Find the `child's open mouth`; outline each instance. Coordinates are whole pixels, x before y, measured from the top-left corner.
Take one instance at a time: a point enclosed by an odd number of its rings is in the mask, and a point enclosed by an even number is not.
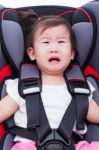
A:
[[[49,60],[50,63],[57,63],[61,60],[59,58],[55,57],[51,58]]]

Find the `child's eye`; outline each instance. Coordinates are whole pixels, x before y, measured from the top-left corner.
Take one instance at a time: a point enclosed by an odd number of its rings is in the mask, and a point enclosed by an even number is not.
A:
[[[49,41],[45,41],[42,43],[49,44]]]
[[[65,41],[61,41],[63,40],[59,41],[57,42],[59,43],[65,43]]]

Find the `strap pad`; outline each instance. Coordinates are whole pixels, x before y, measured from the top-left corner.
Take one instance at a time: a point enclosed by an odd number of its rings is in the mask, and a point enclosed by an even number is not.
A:
[[[70,69],[64,74],[66,79],[67,79],[67,83],[69,91],[71,92],[69,93],[76,94],[85,94],[89,95],[90,94],[90,90],[87,82],[81,70],[81,69],[78,64],[74,64],[70,67],[72,68]]]
[[[19,90],[20,95],[23,97],[26,95],[34,93],[37,93],[41,91],[40,80],[39,70],[37,66],[33,64],[22,64],[20,75]]]

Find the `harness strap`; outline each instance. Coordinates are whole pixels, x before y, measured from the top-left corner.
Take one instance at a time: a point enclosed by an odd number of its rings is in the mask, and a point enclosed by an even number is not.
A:
[[[40,141],[49,134],[50,131],[51,133],[51,129],[49,125],[48,120],[46,116],[45,110],[42,102],[40,93],[41,91],[40,76],[39,71],[37,66],[32,64],[22,64],[20,73],[19,88],[19,92],[22,97],[26,100],[26,104],[27,118],[27,128],[30,129],[36,129],[36,133],[38,137],[39,142]]]
[[[40,97],[40,126],[36,129],[37,131],[38,138],[40,142],[50,133],[51,133],[52,130],[51,129],[47,118],[43,104],[41,99],[41,95]]]
[[[83,130],[85,127],[85,122],[87,114],[88,108],[88,95],[84,94],[76,94],[77,104],[77,125],[76,123],[77,127],[78,130]]]
[[[27,101],[25,101],[26,103],[27,119],[27,128],[34,128],[40,125],[40,107],[38,106],[40,106],[39,102],[40,104],[40,99],[39,97],[41,89],[40,82],[39,70],[38,69],[36,65],[30,64],[22,64],[20,72],[19,88],[19,92],[22,97]]]
[[[40,81],[39,71],[36,66],[32,66],[28,64],[29,65],[23,65],[22,69],[21,70],[21,79],[19,83],[21,83],[20,88],[21,86],[21,96],[25,98],[26,99],[27,119],[28,117],[27,123],[27,127],[30,129],[35,129],[37,136],[36,136],[39,142],[38,145],[44,141],[46,141],[45,139],[49,139],[47,141],[50,141],[49,137],[50,138],[55,140],[56,133],[59,133],[56,135],[62,135],[65,140],[67,145],[69,144],[70,146],[72,132],[74,125],[77,119],[77,127],[81,129],[85,122],[84,122],[86,115],[87,110],[86,109],[88,105],[87,105],[89,90],[82,74],[80,70],[79,72],[79,67],[74,68],[70,69],[70,71],[66,73],[65,77],[66,77],[68,88],[69,86],[69,90],[72,95],[72,100],[64,115],[60,125],[56,132],[54,132],[52,133],[45,111],[41,98],[40,94],[41,90]],[[80,75],[81,79],[81,80],[76,78],[79,77]],[[27,72],[28,72],[28,74],[24,73]],[[72,78],[73,75],[75,78]],[[84,89],[83,93],[82,90],[83,89]],[[84,93],[86,90],[86,94]],[[53,133],[55,134],[53,137]],[[83,88],[82,87],[83,84]],[[81,101],[80,99],[81,97]],[[51,138],[50,136],[51,134]]]
[[[21,127],[16,126],[14,127],[8,130],[10,131],[7,131],[13,134],[13,135],[17,135],[21,137],[26,138],[31,140],[36,141],[38,140],[36,130],[34,129],[21,128]]]
[[[76,109],[77,101],[75,96],[73,96],[72,100],[64,115],[64,116],[58,129],[58,132],[63,135],[66,140],[70,139],[71,137],[72,132],[74,125],[75,122],[77,118],[77,110]]]
[[[77,129],[80,130],[84,129],[85,127],[85,122],[88,109],[88,97],[90,93],[90,90],[87,82],[85,78],[79,65],[77,63],[72,65],[71,64],[71,69],[67,71],[64,75],[66,79],[67,83],[68,89],[70,92],[73,98],[74,96],[77,100],[77,104],[76,102],[77,108],[76,107],[77,112]]]
[[[29,128],[27,129],[16,126],[10,129],[9,131],[15,135],[18,135],[25,138],[36,141],[38,143],[39,140],[39,144],[49,133],[51,133],[52,130],[51,129],[49,125],[48,121],[44,108],[43,104],[41,100],[41,97],[38,93],[39,97],[39,105],[36,106],[35,111],[34,109],[34,105],[35,101],[33,101],[34,97],[35,99],[35,94],[31,94],[32,101],[33,103],[32,109],[32,113],[35,114],[34,118],[37,117],[36,119],[39,117],[35,115],[37,114],[34,112],[37,112],[38,108],[40,113],[39,119],[40,123],[39,126],[35,126],[34,129],[32,124],[32,128]],[[28,118],[31,119],[32,119],[32,117]],[[30,98],[29,96],[28,98]],[[31,121],[30,123],[32,123]],[[27,100],[28,102],[28,99]]]
[[[27,117],[27,128],[34,128],[39,126],[40,124],[40,106],[39,102],[40,104],[39,98],[40,100],[39,95],[40,97],[39,93],[33,93],[35,94],[26,95],[25,97],[26,103]]]
[[[45,111],[41,111],[41,116],[42,116],[41,118],[40,127],[37,128],[37,134],[39,138],[39,142],[37,146],[37,149],[40,150],[46,150],[44,149],[52,150],[56,149],[63,150],[75,150],[74,144],[71,138],[72,131],[76,118],[76,99],[73,99],[70,104],[66,112],[58,129],[54,130],[56,129],[51,129],[48,122],[47,122]],[[42,107],[41,107],[41,108],[45,109]],[[68,119],[70,120],[65,120]],[[72,110],[73,108],[73,112]],[[68,122],[68,126],[67,124]]]

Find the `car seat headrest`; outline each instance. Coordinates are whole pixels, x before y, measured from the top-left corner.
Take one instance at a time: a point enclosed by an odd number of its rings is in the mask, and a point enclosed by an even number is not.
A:
[[[83,68],[86,67],[87,63],[88,65],[89,59],[91,57],[89,57],[93,52],[94,48],[92,47],[94,47],[93,43],[94,37],[94,32],[92,19],[90,15],[84,8],[77,8],[73,15],[72,21],[73,25],[73,29],[76,37],[76,45],[78,52],[79,55],[78,60],[80,64]]]
[[[3,13],[2,17],[1,26],[1,31],[3,32],[1,32],[3,48],[6,55],[8,56],[11,63],[15,69],[16,70],[18,70],[21,62],[22,62],[24,54],[24,39],[22,29],[19,23],[14,20],[15,21],[11,20],[5,19],[3,15],[4,15]],[[15,19],[15,16],[17,19],[17,15],[16,12],[13,12],[12,15],[13,13]],[[7,11],[7,15],[8,17],[9,13],[11,13],[9,10],[7,10],[6,9],[5,14],[6,12]],[[12,18],[13,20],[13,17],[11,17]]]
[[[13,66],[16,71],[17,69],[17,73],[18,72],[20,65],[20,64],[23,60],[24,56],[24,35],[22,27],[20,21],[20,17],[22,14],[23,13],[27,11],[25,10],[26,11],[11,9],[5,9],[2,14],[1,25],[1,30],[2,44],[4,51],[5,55],[7,56],[10,62]],[[57,14],[61,13],[62,9],[63,8],[64,10],[67,9],[68,12],[69,7],[68,9],[64,7],[60,7],[58,5],[58,9],[57,10],[57,6],[54,6],[52,10],[53,10],[53,13],[55,9],[55,14],[57,11]],[[38,10],[40,8],[44,8],[46,11],[46,7],[45,7],[41,6],[38,6]],[[68,20],[71,19],[71,14],[69,15],[67,15]],[[37,7],[35,7],[36,9],[37,11]],[[51,7],[47,7],[47,8],[49,8]],[[41,13],[40,16],[42,16]],[[44,14],[44,11],[43,12]],[[71,12],[72,14],[72,11]],[[46,12],[45,13],[46,15]]]
[[[93,15],[93,21],[94,25],[93,23],[94,26],[93,27],[95,31],[95,35],[94,36],[95,38],[94,43],[95,45],[93,53],[90,59],[89,65],[90,64],[94,69],[94,71],[95,69],[98,74],[99,72],[99,1],[94,1],[90,2],[86,4],[83,6],[91,15],[92,17]]]
[[[1,43],[1,35],[0,37],[0,70],[5,66],[7,62],[6,59],[2,50]],[[0,16],[4,8],[4,6],[0,4]],[[1,23],[1,19],[0,21]]]
[[[14,68],[17,70],[18,70],[21,62],[22,62],[24,55],[24,39],[22,27],[21,27],[18,13],[15,10],[9,9],[3,12],[1,24],[2,38],[4,49],[5,52],[9,58],[10,62],[12,63]],[[91,46],[92,46],[93,34],[93,26],[91,20],[84,14],[85,15],[80,14],[82,16],[81,20],[79,18],[79,22],[77,18],[79,14],[77,10],[73,12],[73,29],[75,33],[77,41],[77,47],[79,55],[79,57],[78,59],[81,65],[83,66],[85,63],[85,62],[89,55]],[[65,15],[65,13],[61,13],[63,17],[67,15],[67,11]],[[82,18],[84,18],[83,22],[82,20],[81,22]],[[82,11],[81,12],[82,14]],[[59,13],[58,14],[59,16]]]
[[[83,22],[84,23],[78,23],[73,26],[73,28],[76,38],[76,45],[78,52],[79,56],[78,57],[78,62],[79,62],[81,66],[83,66],[85,62],[90,51],[92,41],[93,35],[93,28],[91,23],[87,23]]]
[[[24,48],[23,34],[20,26],[16,22],[10,21],[2,21],[2,28],[4,41],[5,43],[7,48],[10,49],[9,54],[11,60],[12,58],[12,62],[14,62],[16,68],[19,68],[20,62],[23,60]],[[13,29],[13,33],[12,31]],[[14,41],[13,39],[14,37]]]

